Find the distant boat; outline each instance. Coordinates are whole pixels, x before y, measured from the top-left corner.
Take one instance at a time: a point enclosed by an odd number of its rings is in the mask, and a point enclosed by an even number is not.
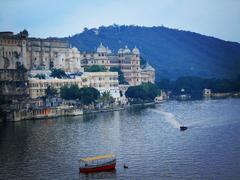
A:
[[[180,131],[184,131],[188,129],[188,127],[184,126],[180,126]]]
[[[80,161],[79,171],[82,173],[88,173],[100,171],[104,171],[115,170],[116,162],[116,158],[115,156],[111,154],[108,154],[106,155],[97,156],[93,157],[81,158]]]

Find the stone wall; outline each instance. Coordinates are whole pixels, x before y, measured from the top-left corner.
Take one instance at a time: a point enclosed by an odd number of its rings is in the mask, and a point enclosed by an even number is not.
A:
[[[19,69],[16,70],[12,69],[13,70],[7,69],[0,69],[0,96],[7,96],[11,98],[15,97],[16,96],[28,96],[27,77],[27,72],[23,70]]]

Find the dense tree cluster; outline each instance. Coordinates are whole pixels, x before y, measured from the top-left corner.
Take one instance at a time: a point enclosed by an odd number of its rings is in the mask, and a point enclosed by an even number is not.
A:
[[[91,66],[85,67],[84,71],[89,72],[106,72],[107,70],[108,69],[104,66],[98,65],[93,65]]]
[[[138,86],[133,86],[129,87],[125,94],[127,98],[130,98],[134,100],[144,100],[142,101],[148,100],[152,101],[160,92],[156,85],[151,83],[144,83]]]
[[[109,91],[107,92],[103,92],[98,100],[98,102],[104,104],[104,105],[114,103],[114,99],[111,95]]]
[[[100,93],[97,89],[90,87],[86,87],[80,88],[76,85],[71,85],[70,87],[64,86],[61,88],[60,92],[60,96],[64,99],[70,100],[74,100],[78,99],[82,104],[87,105],[88,105],[94,102],[100,97]]]
[[[179,95],[182,93],[181,90],[184,89],[184,93],[190,95],[194,97],[195,96],[197,97],[202,96],[202,92],[204,88],[206,88],[210,89],[214,93],[239,92],[240,90],[240,76],[236,79],[214,79],[216,78],[211,79],[196,77],[191,76],[187,76],[185,77],[181,77],[176,80],[163,79],[156,83],[159,89],[161,89],[167,91],[171,91],[173,95]]]
[[[33,77],[35,78],[42,79],[46,79],[46,78],[45,74],[37,74]]]
[[[52,97],[57,95],[58,94],[56,89],[50,86],[49,85],[45,91],[47,97]]]
[[[51,75],[50,76],[55,78],[55,77],[60,79],[66,77],[67,76],[64,70],[60,69],[55,69],[54,67],[51,71]]]

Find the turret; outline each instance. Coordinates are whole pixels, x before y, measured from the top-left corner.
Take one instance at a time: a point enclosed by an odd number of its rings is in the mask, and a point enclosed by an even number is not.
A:
[[[140,54],[140,52],[138,48],[136,48],[136,45],[132,51],[133,54],[138,55]]]
[[[104,46],[103,45],[101,42],[99,46],[97,49],[97,53],[107,53],[107,48]]]

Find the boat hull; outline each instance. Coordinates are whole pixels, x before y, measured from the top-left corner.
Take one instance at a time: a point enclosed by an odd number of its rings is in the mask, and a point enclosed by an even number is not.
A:
[[[184,131],[188,129],[189,128],[185,126],[181,126],[180,129],[180,131]]]
[[[79,171],[82,173],[88,173],[102,171],[106,171],[115,170],[116,165],[116,161],[115,163],[101,166],[95,167],[91,167],[87,168],[83,167],[85,168],[79,168]]]

